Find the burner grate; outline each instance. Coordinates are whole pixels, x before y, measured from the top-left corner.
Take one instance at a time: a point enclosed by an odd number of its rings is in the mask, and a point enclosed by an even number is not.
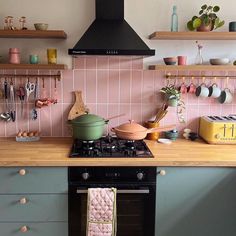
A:
[[[81,158],[85,157],[88,158],[97,157],[106,158],[110,157],[119,158],[132,158],[130,157],[137,158],[152,158],[153,156],[146,144],[143,140],[125,140],[110,136],[106,136],[94,141],[88,141],[74,140],[70,153],[69,157],[74,158]]]

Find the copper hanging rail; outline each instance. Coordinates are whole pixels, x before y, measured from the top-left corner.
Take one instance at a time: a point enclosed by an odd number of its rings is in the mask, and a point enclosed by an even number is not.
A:
[[[191,79],[198,78],[213,78],[211,79],[218,78],[222,79],[229,78],[236,78],[236,75],[180,75],[182,74],[178,75],[174,75],[170,73],[168,73],[164,76],[168,79],[185,78],[193,78]]]
[[[62,75],[60,71],[59,70],[57,74],[0,74],[0,78],[11,77],[9,78],[14,77],[34,77],[41,78],[39,77],[45,78],[49,77],[50,78],[54,78],[58,79],[59,82],[62,77]]]

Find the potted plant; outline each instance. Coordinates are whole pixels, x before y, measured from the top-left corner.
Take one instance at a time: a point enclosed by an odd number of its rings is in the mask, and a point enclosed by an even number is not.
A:
[[[166,99],[169,106],[171,106],[176,107],[178,104],[179,99],[180,101],[180,95],[181,95],[179,90],[176,89],[174,85],[168,85],[164,87],[159,91],[165,94],[165,99]]]
[[[167,101],[168,106],[175,107],[177,107],[177,116],[180,123],[185,123],[184,113],[185,109],[185,104],[183,100],[181,100],[181,92],[177,89],[176,89],[174,85],[168,85],[164,87],[160,90],[160,92],[165,94],[165,98]]]
[[[219,6],[213,6],[204,4],[201,8],[199,12],[199,16],[193,16],[191,20],[187,22],[187,28],[191,31],[197,30],[198,31],[211,31],[214,29],[216,29],[223,26],[225,22],[226,21],[221,21],[219,17],[215,14],[218,12],[219,12],[220,8]]]

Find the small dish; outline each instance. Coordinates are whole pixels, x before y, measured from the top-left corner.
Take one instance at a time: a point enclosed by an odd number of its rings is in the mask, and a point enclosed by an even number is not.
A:
[[[178,131],[176,130],[170,130],[172,131],[168,131],[164,132],[166,138],[172,140],[176,140],[178,137]]]
[[[36,30],[47,30],[48,28],[48,24],[42,23],[35,23],[34,26]]]
[[[163,138],[158,139],[158,142],[164,144],[170,144],[173,142],[169,139]]]
[[[178,61],[177,57],[167,57],[162,59],[164,60],[164,61],[166,65],[176,65],[177,61]]]
[[[214,58],[209,60],[211,65],[225,65],[229,63],[229,59],[227,58]]]

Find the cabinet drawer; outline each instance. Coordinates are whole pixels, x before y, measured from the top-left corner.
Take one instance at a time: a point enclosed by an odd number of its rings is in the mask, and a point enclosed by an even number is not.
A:
[[[64,168],[58,167],[60,168],[54,167],[21,167],[17,168],[0,168],[0,194],[17,193],[66,193],[68,188],[67,185],[67,168],[63,167]]]
[[[0,195],[0,222],[7,222],[11,221],[18,222],[25,222],[29,221],[33,222],[42,221],[40,222],[47,221],[68,221],[68,199],[67,194],[42,194],[40,195]]]
[[[55,222],[53,223],[27,223],[23,224],[17,223],[0,223],[0,235],[3,236],[20,236],[24,235],[31,236],[68,236],[68,224],[65,222]],[[27,232],[23,233],[22,231],[21,233],[21,228],[23,227],[26,226],[27,228]]]

